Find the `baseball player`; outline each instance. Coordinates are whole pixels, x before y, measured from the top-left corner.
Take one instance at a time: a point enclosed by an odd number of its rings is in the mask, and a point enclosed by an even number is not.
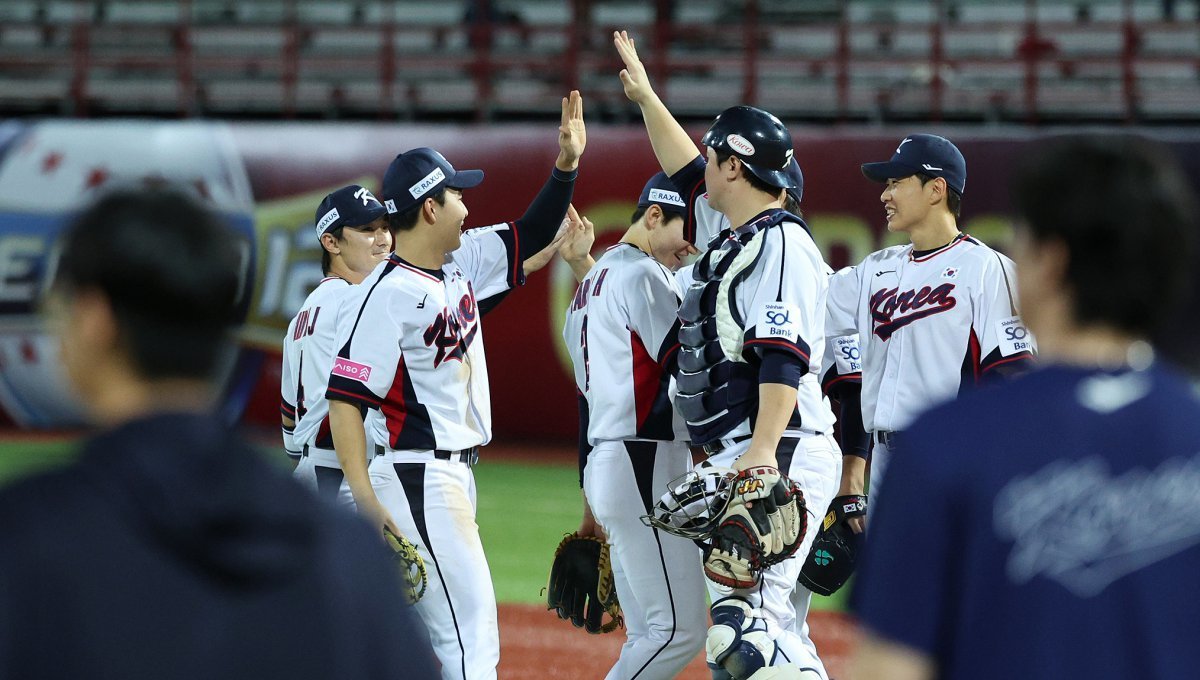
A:
[[[886,479],[887,490],[872,518],[871,540],[854,593],[855,607],[867,630],[853,676],[861,680],[1123,678],[1194,678],[1200,665],[1200,579],[1200,399],[1192,377],[1156,357],[1150,342],[1179,313],[1193,281],[1197,221],[1193,186],[1169,150],[1133,136],[1106,134],[1035,140],[1022,146],[1023,165],[1014,175],[1012,196],[1017,219],[1013,252],[1026,320],[1039,339],[1039,365],[1025,375],[930,410],[908,425]]]
[[[697,155],[695,145],[651,88],[632,41],[619,31],[613,40],[626,68],[619,73],[628,98],[639,105],[657,159],[686,202],[685,235],[695,234],[695,201],[707,192],[709,205],[726,216],[734,228],[719,235],[697,263],[679,312],[681,318],[677,406],[686,421],[692,442],[703,447],[709,458],[703,465],[748,469],[762,466],[780,469],[800,485],[810,505],[824,507],[836,487],[840,461],[832,435],[833,415],[818,383],[825,344],[824,324],[828,269],[803,220],[782,210],[786,189],[795,185],[788,172],[794,154],[790,134],[777,118],[759,109],[740,105],[723,111],[703,137],[707,158]],[[707,656],[716,676],[746,677],[763,665],[794,665],[809,677],[828,678],[809,638],[790,629],[807,611],[797,611],[790,598],[801,563],[791,558],[765,570],[758,588],[733,590],[711,584],[713,625],[706,640]],[[809,532],[800,548],[806,551],[813,532]]]
[[[348,489],[342,489],[343,475],[335,453],[328,418],[328,404],[325,397],[330,366],[336,353],[335,338],[340,305],[353,285],[359,283],[391,252],[392,238],[386,219],[386,209],[366,188],[351,184],[329,194],[320,202],[315,219],[317,235],[322,247],[322,271],[325,276],[307,298],[288,328],[283,345],[283,368],[281,376],[281,403],[285,449],[299,461],[294,476],[325,497],[352,503]]]
[[[627,639],[608,679],[673,679],[703,647],[706,628],[706,607],[700,557],[693,542],[644,525],[640,517],[649,514],[662,489],[692,467],[685,425],[672,407],[670,386],[678,349],[678,297],[671,273],[695,249],[683,236],[685,202],[661,171],[645,184],[630,226],[618,243],[607,250],[584,277],[567,312],[563,335],[574,366],[576,385],[584,400],[587,442],[591,447],[582,476],[588,506],[610,542],[614,575],[627,626]]]
[[[581,97],[576,91],[562,101],[559,154],[550,178],[521,219],[462,232],[467,213],[463,192],[484,180],[482,170],[457,170],[435,149],[419,148],[398,155],[385,173],[381,195],[395,234],[395,252],[356,288],[339,315],[338,352],[331,369],[327,392],[335,450],[360,513],[377,529],[387,528],[416,542],[429,573],[431,588],[417,606],[427,626],[445,678],[495,678],[499,654],[496,601],[475,518],[475,484],[472,472],[480,447],[491,440],[491,417],[488,381],[480,318],[504,293],[524,282],[521,261],[550,243],[569,205],[580,155],[586,144]],[[368,466],[366,441],[373,443]]]
[[[970,386],[1027,368],[1034,356],[1034,343],[1019,316],[1011,260],[958,229],[957,222],[967,177],[964,155],[948,139],[917,133],[901,140],[890,161],[862,165],[866,178],[885,184],[881,197],[889,231],[908,234],[911,244],[887,248],[868,255],[859,265],[842,269],[830,279],[826,331],[830,343],[844,352],[843,360],[824,376],[826,387],[850,377],[843,399],[854,400],[855,363],[861,363],[861,409],[863,428],[874,440],[870,464],[872,495],[878,496],[895,435],[921,412]],[[838,496],[864,493],[868,443],[850,436]],[[861,362],[855,362],[850,347],[862,343]],[[861,531],[861,518],[853,524]]]

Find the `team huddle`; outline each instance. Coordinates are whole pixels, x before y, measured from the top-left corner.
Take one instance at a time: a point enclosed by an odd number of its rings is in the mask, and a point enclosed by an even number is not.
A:
[[[966,159],[943,137],[916,133],[900,140],[889,160],[862,165],[865,179],[879,183],[888,230],[906,235],[911,243],[881,250],[836,273],[829,267],[801,213],[803,159],[786,127],[767,111],[740,105],[721,112],[702,139],[702,153],[653,90],[630,37],[614,34],[625,96],[639,106],[660,171],[648,179],[623,238],[593,261],[591,222],[570,206],[586,139],[580,93],[563,98],[556,163],[522,217],[465,231],[467,191],[484,180],[482,170],[459,170],[433,148],[400,153],[386,170],[378,196],[362,186],[345,186],[324,198],[314,216],[325,276],[289,326],[284,345],[281,404],[285,448],[297,461],[295,475],[319,494],[356,509],[372,526],[417,553],[429,586],[416,604],[446,678],[495,678],[500,651],[495,594],[475,519],[476,490],[472,467],[493,433],[481,319],[557,253],[580,280],[562,328],[580,397],[582,522],[577,534],[606,540],[627,638],[608,678],[673,678],[702,650],[715,678],[829,678],[806,624],[812,592],[831,594],[849,578],[872,505],[886,485],[886,466],[908,426],[922,412],[982,383],[1019,373],[1032,363],[1036,349],[1020,318],[1012,260],[957,228],[966,183]]]

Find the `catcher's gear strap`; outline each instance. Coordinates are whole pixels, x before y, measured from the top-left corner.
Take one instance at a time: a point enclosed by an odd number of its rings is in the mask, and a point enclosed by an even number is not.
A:
[[[566,534],[556,549],[546,590],[548,610],[555,610],[560,619],[568,620],[592,634],[607,633],[625,625],[616,591],[608,544],[598,537]],[[609,616],[608,622],[602,621],[605,613]]]
[[[390,531],[385,530],[385,537],[394,554],[394,558],[401,572],[402,588],[406,601],[411,605],[419,601],[426,591],[428,579],[424,562],[417,550],[416,546],[405,538],[396,536]]]

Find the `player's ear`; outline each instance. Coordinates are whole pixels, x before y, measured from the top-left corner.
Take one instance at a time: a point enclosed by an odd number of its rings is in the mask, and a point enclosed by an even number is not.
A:
[[[431,224],[436,221],[436,209],[438,206],[437,202],[431,197],[430,198],[426,198],[422,204],[422,215],[427,222]]]
[[[646,209],[645,216],[644,225],[647,230],[653,230],[657,228],[661,225],[663,214],[662,209],[657,204],[652,204]]]
[[[321,236],[321,243],[324,249],[328,252],[335,255],[340,254],[340,247],[338,243],[338,239],[331,233],[326,233]]]
[[[933,205],[945,200],[947,195],[947,184],[944,178],[938,177],[925,184],[929,190],[930,204]]]

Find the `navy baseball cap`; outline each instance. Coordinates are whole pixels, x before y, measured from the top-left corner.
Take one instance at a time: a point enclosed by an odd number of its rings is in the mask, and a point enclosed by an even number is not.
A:
[[[966,165],[964,157],[957,147],[947,139],[939,136],[926,134],[915,134],[902,139],[890,161],[862,164],[861,171],[868,179],[883,183],[891,179],[898,179],[921,173],[934,177],[941,177],[945,179],[948,186],[960,195],[964,193],[966,177]]]
[[[642,191],[637,206],[641,209],[647,208],[651,205],[659,205],[664,212],[682,214],[686,211],[687,205],[667,175],[663,172],[658,172],[648,180]]]
[[[316,231],[319,240],[324,234],[340,227],[359,227],[370,223],[386,214],[386,209],[369,190],[359,185],[348,185],[329,194],[319,204],[315,217]]]
[[[483,170],[468,170],[458,171],[435,149],[421,147],[402,153],[393,160],[384,175],[381,194],[387,213],[404,213],[421,203],[425,197],[436,193],[444,188],[465,189],[477,186],[484,178]]]

